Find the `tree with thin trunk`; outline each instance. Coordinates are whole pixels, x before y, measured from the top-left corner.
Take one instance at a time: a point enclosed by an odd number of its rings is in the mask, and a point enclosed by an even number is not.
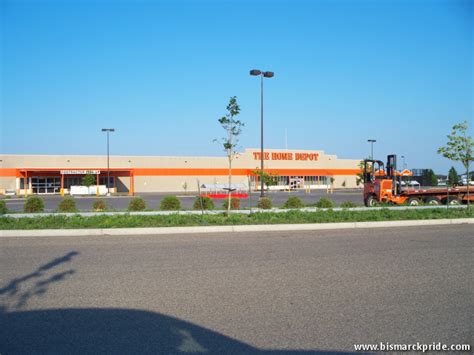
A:
[[[228,194],[227,213],[229,213],[231,205],[232,179],[232,162],[236,155],[236,150],[241,132],[244,125],[244,123],[236,119],[236,117],[240,112],[240,108],[237,102],[236,96],[232,96],[226,108],[227,114],[219,119],[218,121],[224,129],[226,133],[225,137],[221,138],[221,141],[228,160]]]
[[[275,186],[278,185],[278,181],[279,175],[275,173],[268,173],[264,171],[262,172],[259,168],[255,170],[251,173],[259,177],[260,181],[264,183],[264,185],[268,191],[271,186]]]
[[[453,161],[460,161],[466,170],[467,180],[467,203],[469,209],[469,192],[470,188],[469,181],[469,170],[470,164],[474,159],[473,155],[474,147],[474,142],[471,137],[467,135],[468,129],[468,122],[464,120],[464,122],[457,124],[452,127],[452,132],[448,136],[448,141],[446,146],[439,148],[437,152],[445,157]]]
[[[356,185],[358,186],[364,182],[364,160],[361,160],[359,163],[358,168],[359,166],[359,171],[356,175]],[[373,163],[368,162],[367,165],[367,170],[370,171],[372,164]],[[366,158],[366,160],[371,160],[370,158]]]
[[[90,174],[86,174],[82,179],[82,185],[85,186],[89,187],[89,186],[97,184],[96,183],[96,177],[94,175]]]

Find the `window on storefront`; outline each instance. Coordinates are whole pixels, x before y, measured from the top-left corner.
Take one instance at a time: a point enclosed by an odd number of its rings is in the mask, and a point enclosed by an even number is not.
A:
[[[60,189],[60,178],[58,177],[32,177],[31,182],[32,192],[36,194],[40,194],[44,193],[46,194],[51,193],[59,193]]]
[[[81,186],[83,177],[81,176],[75,176],[73,177],[65,177],[64,182],[64,187],[68,189],[72,186]],[[104,176],[99,178],[99,185],[106,185],[107,180],[107,176]],[[114,181],[115,177],[110,177],[109,183],[109,187],[114,187]]]
[[[107,176],[104,176],[99,178],[99,184],[102,185],[106,185],[107,187]],[[108,187],[110,187],[111,188],[115,186],[114,180],[115,178],[111,176],[109,182]]]
[[[305,186],[316,185],[325,185],[329,184],[329,177],[325,176],[277,176],[277,186],[290,186],[290,180],[294,184],[296,180],[298,187],[303,187],[303,181]],[[256,186],[256,179],[255,175],[250,177],[251,182],[251,186]]]
[[[327,176],[306,176],[305,175],[304,180],[305,185],[326,185],[328,180],[327,181]]]
[[[277,181],[277,185],[279,186],[283,186],[288,185],[288,181],[289,177],[287,176],[278,176]]]
[[[72,186],[78,186],[82,185],[82,178],[80,177],[65,177],[64,180],[64,188],[68,189]]]

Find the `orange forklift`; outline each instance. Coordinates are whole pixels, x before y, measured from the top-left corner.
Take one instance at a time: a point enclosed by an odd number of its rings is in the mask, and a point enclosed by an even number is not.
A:
[[[400,172],[397,171],[397,159],[396,155],[387,155],[386,169],[382,161],[368,159],[364,160],[363,179],[364,177],[364,202],[367,207],[373,207],[383,203],[399,205],[406,203],[412,206],[417,206],[423,203],[430,205],[439,205],[443,204],[458,205],[469,201],[474,202],[474,188],[468,186],[464,186],[448,188],[438,188],[418,189],[402,186],[402,176],[412,176],[413,174],[407,170]]]

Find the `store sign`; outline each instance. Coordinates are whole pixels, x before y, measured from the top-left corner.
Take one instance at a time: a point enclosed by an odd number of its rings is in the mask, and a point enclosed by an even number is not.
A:
[[[90,174],[95,175],[100,174],[101,171],[99,170],[62,170],[59,172],[63,175],[83,175]]]
[[[284,152],[264,152],[263,156],[264,160],[278,160],[280,161],[285,160],[308,161],[317,161],[319,157],[319,153],[308,153],[298,152],[294,153]],[[254,160],[261,160],[261,152],[253,152]]]

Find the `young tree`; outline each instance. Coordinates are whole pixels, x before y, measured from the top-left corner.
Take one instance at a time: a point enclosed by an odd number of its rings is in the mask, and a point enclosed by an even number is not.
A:
[[[452,132],[448,136],[448,141],[446,146],[438,148],[438,154],[442,154],[444,157],[454,161],[460,161],[466,170],[467,180],[467,202],[469,208],[469,192],[470,188],[469,183],[469,170],[470,164],[474,159],[473,154],[474,146],[474,142],[471,137],[467,135],[468,129],[468,121],[463,121],[465,122],[457,124],[452,127]]]
[[[455,168],[453,167],[451,167],[448,173],[448,186],[455,186],[459,185],[459,176]]]
[[[332,195],[333,191],[335,179],[334,177],[330,177],[330,185],[331,183],[330,187],[330,191]]]
[[[240,108],[237,102],[236,95],[230,98],[227,108],[226,106],[227,114],[219,119],[218,121],[224,129],[226,133],[225,137],[221,138],[224,150],[226,152],[228,160],[228,198],[227,209],[229,214],[231,204],[231,197],[232,167],[232,162],[236,154],[236,147],[237,149],[239,135],[241,134],[244,123],[243,123],[235,118],[240,112]]]
[[[85,186],[89,187],[90,186],[96,184],[96,177],[94,175],[90,174],[86,174],[82,179],[82,185]]]
[[[364,160],[361,160],[359,163],[359,167],[360,171],[356,174],[356,185],[359,186],[359,185],[364,183]],[[372,163],[368,163],[367,167],[369,171],[370,171]],[[368,157],[367,159],[369,159]]]
[[[264,171],[263,172],[259,169],[255,169],[252,173],[258,176],[261,182],[263,181],[264,185],[265,186],[266,186],[268,192],[270,186],[276,186],[278,183],[278,179],[279,175],[275,173],[268,173]]]

